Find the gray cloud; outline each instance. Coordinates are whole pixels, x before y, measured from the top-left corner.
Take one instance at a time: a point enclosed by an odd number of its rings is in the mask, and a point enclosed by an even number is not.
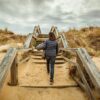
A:
[[[86,14],[81,15],[82,18],[87,19],[99,19],[100,17],[100,10],[93,10],[91,11],[84,13]]]
[[[51,0],[0,0],[0,27],[6,27],[10,28],[10,29],[20,33],[21,32],[29,32],[33,30],[33,26],[36,24],[40,24],[43,28],[43,29],[45,28],[49,29],[51,25],[56,25],[61,29],[66,29],[71,27],[75,27],[91,25],[100,25],[100,0],[73,0],[75,1],[71,0]]]

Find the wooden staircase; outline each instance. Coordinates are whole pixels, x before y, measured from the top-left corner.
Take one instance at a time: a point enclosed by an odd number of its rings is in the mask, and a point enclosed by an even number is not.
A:
[[[78,80],[78,82],[72,79],[72,78],[69,74],[70,66],[68,62],[68,60],[72,64],[73,62],[66,58],[65,60],[63,55],[62,57],[62,53],[59,53],[57,57],[56,58],[55,68],[54,79],[54,84],[52,85],[50,85],[50,76],[47,72],[46,64],[46,60],[42,58],[43,51],[38,51],[32,48],[31,43],[33,39],[32,40],[33,33],[36,33],[38,32],[38,36],[35,34],[35,36],[37,36],[36,44],[38,44],[45,41],[47,38],[48,40],[48,35],[46,34],[41,34],[41,31],[39,27],[35,27],[34,30],[34,32],[28,35],[28,36],[23,47],[23,49],[25,49],[26,50],[31,48],[31,52],[33,53],[29,53],[29,55],[27,51],[28,57],[28,58],[26,61],[24,58],[24,62],[20,63],[18,63],[18,80],[19,84],[16,85],[18,86],[12,87],[7,85],[7,84],[9,77],[7,77],[7,82],[6,80],[3,89],[2,87],[2,91],[0,94],[0,100],[14,100],[12,99],[19,100],[57,100],[88,100],[86,93],[81,90],[81,88],[77,85],[81,83],[82,85],[87,90],[88,90],[84,81],[84,80],[86,81],[82,74],[81,70],[79,69],[78,68],[80,68],[79,64],[77,68],[78,70],[80,72],[81,72],[82,77],[82,81]],[[88,96],[90,96],[90,100],[95,100],[89,93],[91,91],[87,91]],[[63,40],[62,43],[65,43],[65,40],[62,35],[61,39]],[[68,46],[67,42],[63,47],[68,47]],[[77,65],[76,63],[73,64]],[[55,27],[54,30],[56,30]],[[53,30],[54,29],[50,30],[53,31]],[[65,49],[64,53],[66,51]],[[80,58],[82,58],[81,55]],[[81,75],[77,76],[80,77],[80,76]],[[78,51],[77,53],[79,53]],[[79,58],[78,60],[80,60]],[[80,83],[78,83],[79,81]]]
[[[34,50],[33,53],[30,58],[26,65],[26,69],[27,69],[29,70],[25,71],[23,76],[21,76],[20,81],[20,86],[23,87],[32,87],[36,88],[34,87],[45,88],[43,87],[48,88],[53,88],[57,87],[55,88],[68,87],[77,87],[77,86],[76,82],[72,79],[71,78],[69,75],[69,67],[68,62],[65,61],[62,56],[62,53],[59,53],[56,58],[55,65],[55,72],[54,77],[55,75],[54,81],[55,81],[53,85],[50,85],[49,78],[50,80],[50,75],[48,75],[46,67],[46,59],[44,59],[42,58],[43,52],[43,50],[37,51],[39,50]],[[40,43],[46,40],[48,35],[44,34],[46,35],[42,34],[41,36],[41,34],[37,37],[37,41],[35,42]],[[38,75],[35,74],[37,73]],[[28,72],[28,76],[27,74]]]

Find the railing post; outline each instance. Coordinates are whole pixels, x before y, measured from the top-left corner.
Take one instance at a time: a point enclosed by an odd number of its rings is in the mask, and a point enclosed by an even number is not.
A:
[[[9,83],[9,85],[14,86],[16,86],[18,83],[18,69],[17,58],[16,56],[12,64],[10,74],[11,79]]]
[[[82,62],[77,53],[76,61],[79,65],[81,68],[83,72],[84,68],[84,67]]]

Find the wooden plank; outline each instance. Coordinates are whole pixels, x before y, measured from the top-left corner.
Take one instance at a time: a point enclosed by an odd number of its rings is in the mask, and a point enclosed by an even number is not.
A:
[[[72,51],[76,52],[77,48],[71,48],[67,47],[69,48],[59,48],[59,50],[67,52],[68,51]]]
[[[34,50],[34,48],[28,48],[24,49],[26,48],[20,48],[22,49],[17,49],[18,52],[26,52]]]
[[[38,38],[48,38],[48,34],[40,34],[39,33]]]
[[[76,84],[71,84],[67,85],[54,85],[42,86],[31,86],[23,85],[19,87],[24,87],[27,88],[25,87],[30,88],[71,88],[78,87],[78,85]]]
[[[68,48],[68,46],[69,48],[68,43],[64,34],[62,33],[61,37],[64,47],[64,48]]]
[[[68,44],[67,40],[64,34],[65,33],[59,34],[59,33],[57,29],[57,27],[53,26],[52,25],[51,32],[55,32],[54,33],[57,39],[57,37],[58,37],[62,38],[61,39],[60,43],[63,43],[63,47],[66,48],[70,47],[68,45]]]
[[[0,89],[2,87],[6,78],[7,74],[10,69],[13,62],[15,58],[17,51],[15,48],[12,48],[8,49],[8,50],[0,65]]]
[[[55,28],[54,26],[54,33],[57,39],[58,36],[59,38],[59,33],[56,26]]]
[[[34,59],[33,63],[40,64],[46,64],[47,63],[46,60],[36,60]],[[55,64],[64,64],[66,62],[63,60],[57,60],[56,59]]]
[[[96,99],[93,94],[90,87],[89,86],[87,80],[85,78],[84,74],[81,69],[81,68],[78,64],[71,61],[67,58],[65,57],[63,57],[64,59],[70,63],[75,65],[80,76],[84,85],[80,84],[78,85],[82,85],[82,88],[84,88],[90,100],[96,100]]]
[[[85,86],[85,89],[87,90],[85,90],[88,95],[89,99],[92,100],[96,100],[96,99],[93,94],[91,89],[86,79],[85,78],[84,74],[81,69],[79,65],[77,63],[77,67],[76,65],[79,75],[80,73],[80,76]]]
[[[13,62],[11,68],[11,72],[10,70],[11,74],[10,72],[11,75],[11,79],[9,83],[9,85],[14,86],[16,86],[18,83],[18,69],[17,58],[16,56]]]
[[[84,67],[86,71],[89,76],[89,77],[91,80],[91,81],[93,84],[95,88],[100,90],[100,74],[98,69],[95,64],[92,60],[88,53],[87,53],[86,49],[82,48],[80,48],[76,50],[79,57],[82,62]]]
[[[37,38],[36,42],[37,41],[43,42],[47,40],[49,38]]]
[[[50,30],[50,32],[54,32],[54,26],[52,26]]]
[[[30,47],[30,46],[32,39],[33,34],[32,33],[28,33],[30,34],[28,35],[26,40],[24,44],[24,47],[25,49]]]
[[[28,57],[18,62],[18,64],[21,64],[28,61],[30,59],[29,55]]]
[[[32,32],[36,34],[34,35],[39,34],[37,35],[41,34],[41,30],[39,24],[38,26],[34,26],[34,31]]]
[[[39,25],[38,26],[38,31],[40,35],[41,33],[41,29]]]

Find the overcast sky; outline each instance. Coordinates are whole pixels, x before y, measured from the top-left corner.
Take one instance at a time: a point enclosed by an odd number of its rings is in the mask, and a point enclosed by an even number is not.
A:
[[[39,24],[42,28],[43,31],[47,32],[47,30],[49,31],[51,26],[54,25],[58,26],[59,30],[66,30],[70,28],[76,27],[91,26],[89,25],[96,26],[100,26],[100,0],[0,0],[0,28],[8,27],[9,29],[18,33],[28,33],[33,31],[33,29],[34,25],[38,25]]]

